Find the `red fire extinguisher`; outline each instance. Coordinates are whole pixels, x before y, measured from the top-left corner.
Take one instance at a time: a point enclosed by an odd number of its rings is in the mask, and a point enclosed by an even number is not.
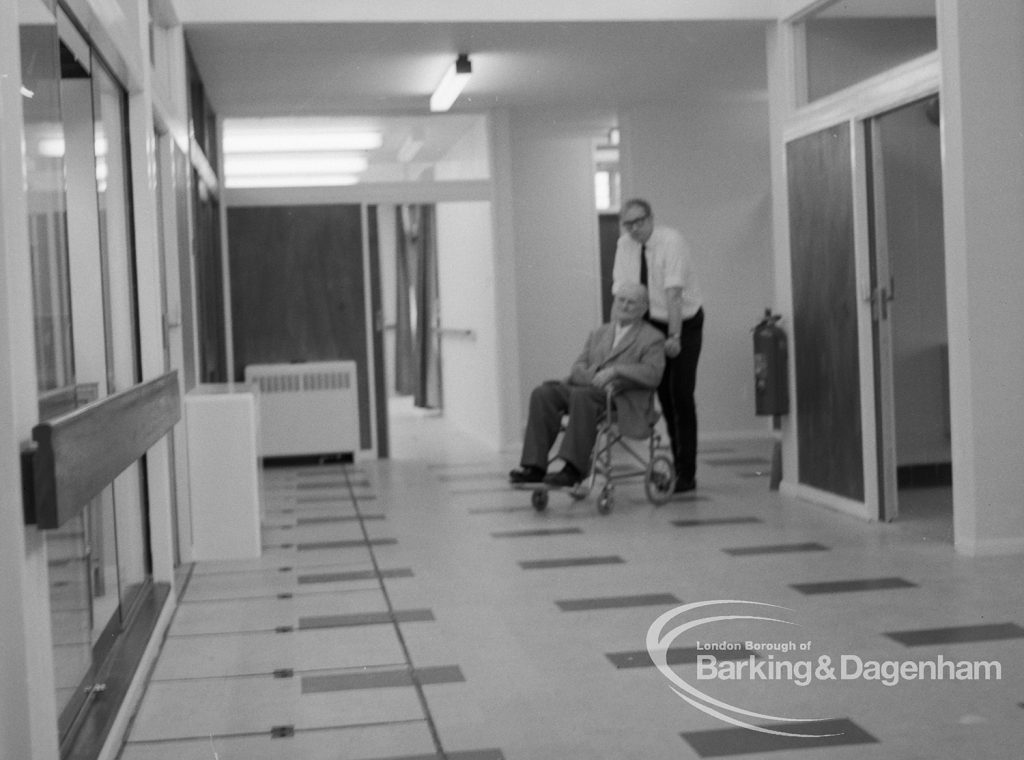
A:
[[[787,414],[789,410],[788,383],[788,345],[786,333],[778,324],[782,315],[773,315],[770,309],[766,309],[764,319],[753,328],[755,393],[756,414],[774,416]]]

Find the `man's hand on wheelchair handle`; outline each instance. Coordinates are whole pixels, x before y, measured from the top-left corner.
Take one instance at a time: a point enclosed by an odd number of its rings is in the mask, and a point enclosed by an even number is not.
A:
[[[605,389],[610,388],[618,376],[615,366],[611,366],[602,369],[595,373],[592,381],[594,386],[600,388]]]

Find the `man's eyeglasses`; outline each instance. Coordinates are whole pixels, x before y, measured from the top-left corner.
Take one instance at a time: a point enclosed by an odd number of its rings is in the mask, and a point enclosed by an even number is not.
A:
[[[632,230],[637,228],[645,222],[650,216],[646,214],[635,218],[621,221],[621,226],[627,230]]]

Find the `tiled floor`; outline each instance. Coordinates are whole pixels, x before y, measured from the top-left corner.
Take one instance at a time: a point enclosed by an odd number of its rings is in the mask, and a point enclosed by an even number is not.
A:
[[[552,494],[546,512],[534,512],[528,492],[510,490],[504,479],[516,456],[491,454],[429,415],[394,419],[392,461],[266,471],[263,556],[259,560],[196,565],[121,756],[122,760],[356,760],[445,757],[460,760],[661,760],[712,757],[914,760],[1022,758],[1024,723],[1024,558],[972,559],[956,556],[949,542],[949,516],[942,492],[907,494],[908,519],[894,524],[864,524],[769,491],[769,443],[704,446],[697,493],[656,508],[645,501],[640,484],[620,485],[611,515],[598,515],[593,496],[576,504],[565,494]],[[1000,665],[1000,679],[950,680],[979,660]],[[698,602],[660,623],[650,636],[675,684],[653,665],[648,631],[661,615]],[[869,678],[872,661],[905,668],[897,684],[886,669]],[[736,725],[774,726],[785,737]],[[939,658],[960,664],[945,672]],[[916,662],[926,677],[909,677]]]

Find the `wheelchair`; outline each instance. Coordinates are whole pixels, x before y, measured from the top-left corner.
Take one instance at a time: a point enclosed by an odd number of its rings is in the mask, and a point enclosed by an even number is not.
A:
[[[567,490],[574,501],[584,500],[601,483],[600,492],[597,499],[597,509],[600,514],[607,515],[613,508],[616,483],[627,480],[642,478],[646,497],[655,507],[664,504],[672,498],[676,477],[672,457],[661,443],[661,435],[654,429],[660,415],[653,408],[654,391],[651,392],[648,416],[649,434],[646,439],[629,438],[618,429],[614,404],[615,389],[609,388],[606,394],[605,415],[599,424],[588,475],[584,480]],[[528,488],[532,489],[532,506],[540,513],[547,508],[550,488],[531,483]],[[616,462],[615,452],[621,454]],[[567,419],[563,417],[563,430]]]

